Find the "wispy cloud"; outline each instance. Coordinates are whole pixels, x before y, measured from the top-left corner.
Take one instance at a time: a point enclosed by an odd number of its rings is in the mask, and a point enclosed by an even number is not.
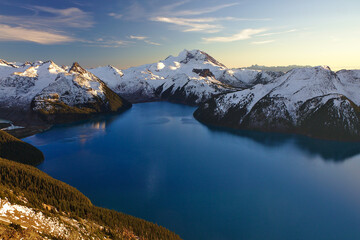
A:
[[[109,39],[99,38],[93,41],[91,40],[83,40],[81,41],[89,46],[94,47],[114,48],[115,48],[128,46],[134,42],[124,40],[114,39]]]
[[[152,45],[160,46],[162,44],[148,40],[144,40],[145,43]]]
[[[45,31],[31,29],[27,29],[22,27],[13,27],[8,25],[2,24],[0,24],[0,41],[26,41],[33,42],[41,44],[57,44],[67,42],[72,42],[77,41],[76,39],[69,36],[58,33],[53,33]]]
[[[110,16],[116,19],[121,19],[123,16],[123,14],[119,14],[112,12],[107,15]]]
[[[69,8],[59,9],[50,7],[36,6],[24,6],[23,8],[33,11],[32,15],[11,16],[9,15],[0,15],[0,41],[24,41],[35,42],[41,44],[55,44],[78,41],[79,40],[66,34],[64,30],[66,28],[90,28],[94,23],[90,14],[78,8]]]
[[[179,1],[172,4],[165,5],[160,8],[161,12],[166,13],[171,11],[176,8],[185,4],[191,1],[192,0],[182,0],[184,1]]]
[[[258,36],[270,36],[284,34],[289,33],[296,32],[299,30],[295,29],[292,29],[290,30],[278,32],[275,32],[265,33]]]
[[[214,37],[204,38],[202,39],[206,42],[231,42],[249,39],[253,37],[255,35],[266,31],[267,30],[263,28],[261,29],[245,29],[238,33],[230,36],[220,37]]]
[[[138,36],[130,35],[129,37],[130,39],[143,40],[147,39],[149,37],[143,36]]]
[[[265,40],[263,41],[257,41],[251,42],[251,44],[256,45],[261,45],[271,43],[275,41],[276,40]]]
[[[219,32],[222,27],[221,25],[215,24],[209,24],[214,22],[216,20],[212,18],[185,18],[165,17],[155,17],[150,20],[155,21],[169,23],[177,25],[182,27],[182,31],[185,32],[196,32],[194,31],[201,32],[212,33]]]
[[[216,12],[226,8],[234,7],[240,4],[236,3],[223,4],[199,9],[177,10],[176,9],[181,6],[191,1],[184,1],[173,4],[164,6],[159,9],[162,11],[154,12],[150,19],[150,20],[160,22],[169,23],[178,26],[179,31],[188,32],[194,32],[215,33],[221,31],[224,27],[222,21],[268,21],[272,19],[266,18],[248,18],[230,17],[232,16],[224,17],[200,17],[194,18],[194,16],[201,16],[207,14]]]
[[[124,7],[122,13],[122,19],[128,21],[143,21],[150,20],[156,22],[165,23],[169,25],[172,29],[184,32],[191,32],[214,33],[219,32],[225,28],[225,21],[231,22],[238,21],[268,21],[272,19],[268,18],[252,18],[228,16],[220,17],[208,17],[214,13],[225,9],[238,7],[241,3],[237,1],[230,3],[210,5],[208,4],[203,7],[193,7],[195,6],[191,0],[175,1],[174,3],[162,5],[159,6],[159,1],[140,2],[137,0],[130,0],[128,5]]]
[[[225,21],[268,21],[272,19],[266,19],[268,18],[251,19],[245,18],[227,17],[213,18],[215,17],[197,18],[188,18],[166,17],[154,17],[149,20],[160,22],[169,23],[170,23],[181,27],[180,31],[187,32],[196,32],[215,33],[220,31],[224,28],[222,24],[220,24],[220,22]]]
[[[162,45],[160,44],[152,41],[146,36],[141,36],[131,35],[126,38],[131,40],[118,39],[109,37],[99,38],[95,40],[82,40],[80,41],[89,46],[94,47],[113,48],[124,47],[128,47],[135,46],[137,41],[141,41],[152,45]]]
[[[214,20],[221,21],[225,21],[223,20],[230,21],[270,21],[273,19],[269,18],[246,18],[230,17],[224,17],[220,18],[214,18]]]
[[[232,3],[228,4],[224,4],[210,7],[206,7],[201,9],[197,9],[185,10],[173,12],[171,14],[174,16],[190,16],[201,15],[215,12],[225,8],[228,8],[234,6],[239,5],[239,3]],[[181,2],[184,4],[188,1],[184,1],[186,2]]]
[[[148,39],[150,38],[146,36],[138,36],[130,35],[129,38],[135,40],[143,41],[148,44],[153,45],[159,46],[162,44],[155,42],[154,42]]]
[[[6,15],[0,15],[0,22],[3,24],[16,25],[29,28],[43,28],[58,29],[66,27],[79,28],[87,28],[92,27],[94,23],[90,14],[85,12],[78,8],[72,8],[58,9],[49,7],[37,6],[32,6],[28,7],[23,7],[32,11],[33,11],[33,15],[12,16]]]
[[[41,16],[37,15],[39,16],[32,17],[31,21],[28,22],[33,22],[35,19],[37,23],[40,21],[44,20],[45,21],[49,21],[45,24],[49,25],[49,22],[58,26],[61,24],[71,27],[78,28],[87,28],[92,27],[94,23],[90,14],[78,8],[72,8],[58,9],[49,7],[37,6],[32,6],[34,7],[30,7],[30,9],[32,8],[41,12],[53,14],[54,15],[49,17]]]

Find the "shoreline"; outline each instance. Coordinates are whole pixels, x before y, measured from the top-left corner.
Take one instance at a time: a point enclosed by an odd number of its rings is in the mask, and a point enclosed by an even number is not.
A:
[[[17,138],[21,139],[35,135],[49,130],[54,126],[58,124],[67,123],[74,123],[85,120],[89,120],[99,116],[103,116],[111,114],[121,114],[125,111],[119,111],[121,112],[109,113],[104,113],[92,114],[85,118],[75,119],[68,121],[61,122],[55,123],[45,123],[40,125],[38,121],[33,121],[37,123],[36,125],[31,125],[32,119],[29,119],[30,124],[26,122],[24,125],[24,120],[20,121],[21,122],[15,121],[7,120],[3,118],[0,120],[7,121],[17,126],[21,126],[23,128],[17,128],[9,130],[2,130]],[[253,131],[261,133],[276,133],[288,135],[292,135],[305,137],[318,140],[326,141],[356,143],[360,143],[360,138],[359,140],[349,139],[337,139],[318,136],[304,133],[297,131],[280,131],[265,129],[254,129],[242,128],[237,126],[233,126],[217,122],[218,123],[208,122],[198,118],[196,115],[197,108],[193,113],[194,119],[204,125],[211,128],[215,128],[226,132],[230,130],[234,131],[241,130],[249,131]],[[181,103],[173,101],[162,100],[148,101],[142,101],[132,102],[132,104],[138,104],[156,102],[166,102],[190,106],[195,106],[189,104]]]
[[[43,126],[32,126],[20,128],[9,130],[2,130],[8,133],[17,138],[21,139],[35,135],[39,133],[44,132],[52,128],[55,125],[47,125]]]

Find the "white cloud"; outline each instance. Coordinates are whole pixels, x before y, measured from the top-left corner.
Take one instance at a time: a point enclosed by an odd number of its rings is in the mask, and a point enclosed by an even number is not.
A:
[[[124,47],[129,45],[134,42],[128,41],[115,39],[111,39],[105,38],[107,39],[101,38],[99,38],[94,41],[90,40],[82,40],[82,42],[88,44],[88,46],[95,47],[113,48]]]
[[[101,42],[97,45],[98,47],[113,48],[117,48],[122,46],[126,46],[130,43],[125,41],[119,40],[114,40],[112,41],[107,41]]]
[[[257,45],[261,45],[271,43],[275,41],[276,40],[267,40],[263,41],[255,41],[250,44]]]
[[[163,13],[168,12],[172,10],[189,2],[191,1],[189,0],[183,0],[185,1],[180,1],[172,4],[166,5],[161,7],[161,12]]]
[[[138,36],[130,35],[129,37],[130,39],[143,40],[147,39],[149,37],[143,36]]]
[[[149,44],[152,45],[160,46],[162,44],[154,42],[153,42],[149,40],[144,40],[144,42]]]
[[[174,24],[182,27],[182,31],[185,32],[201,32],[212,33],[219,32],[222,27],[221,25],[215,24],[208,24],[213,22],[216,20],[213,18],[185,18],[165,17],[156,17],[151,19],[153,21],[163,22],[168,23]]]
[[[23,8],[33,11],[32,15],[11,16],[7,15],[0,15],[0,41],[24,41],[35,42],[41,44],[55,44],[67,42],[79,41],[79,40],[64,33],[64,28],[90,28],[94,23],[90,14],[78,8],[69,8],[59,9],[50,7],[38,6],[25,6]]]
[[[120,19],[124,16],[121,14],[119,14],[111,12],[111,13],[108,14],[108,16],[110,16],[116,19]]]
[[[160,44],[149,40],[149,37],[145,36],[139,36],[131,35],[126,38],[130,39],[132,40],[128,40],[116,39],[107,37],[103,38],[99,38],[93,41],[94,40],[81,40],[81,42],[88,44],[88,46],[96,47],[113,48],[123,47],[134,46],[136,43],[136,41],[141,41],[149,44],[158,46],[162,44]]]
[[[160,16],[173,17],[193,16],[211,13],[218,11],[222,9],[227,8],[238,5],[240,3],[234,3],[224,4],[208,7],[203,8],[193,9],[192,3],[190,9],[184,10],[174,10],[177,8],[187,3],[191,3],[190,0],[186,0],[167,5],[161,6],[155,6],[154,2],[150,1],[144,3],[140,3],[136,0],[132,0],[130,4],[126,7],[122,13],[124,19],[129,20],[137,20],[147,18],[152,18]]]
[[[239,5],[239,3],[231,3],[229,4],[224,4],[211,7],[204,8],[200,9],[182,10],[184,11],[171,12],[172,16],[188,16],[201,15],[218,11],[222,9],[227,8],[234,6]],[[183,3],[185,3],[184,1]]]
[[[270,36],[284,34],[289,33],[296,32],[299,30],[295,29],[293,29],[289,30],[280,32],[275,32],[265,33],[258,36]]]
[[[225,28],[220,24],[217,22],[224,21],[255,21],[253,20],[260,21],[268,21],[272,19],[252,19],[242,18],[228,17],[216,18],[212,17],[204,18],[188,18],[166,17],[155,17],[150,19],[150,20],[155,21],[169,23],[177,25],[182,27],[180,31],[187,32],[193,32],[198,31],[196,32],[214,33],[218,32],[222,29]]]
[[[32,6],[27,8],[35,12],[35,14],[30,16],[8,16],[0,15],[0,21],[3,23],[23,25],[37,27],[55,27],[60,28],[64,27],[83,28],[87,28],[92,27],[94,23],[92,18],[90,14],[78,8],[72,8],[58,9],[49,7],[37,6]]]
[[[67,42],[72,42],[77,41],[77,40],[69,36],[63,35],[59,33],[55,33],[37,30],[32,29],[28,29],[21,27],[12,27],[8,25],[2,24],[0,24],[0,41],[26,41],[33,42],[41,44],[57,44]]]
[[[187,0],[177,3],[165,6],[164,6],[157,12],[153,13],[152,17],[150,17],[150,20],[160,22],[168,23],[173,24],[180,27],[178,29],[184,32],[196,32],[215,33],[221,31],[224,27],[221,22],[224,21],[268,21],[272,19],[266,18],[252,18],[226,17],[211,17],[193,18],[187,16],[194,16],[207,14],[215,12],[225,8],[235,7],[233,6],[239,5],[239,3],[233,3],[218,5],[210,7],[205,7],[201,9],[175,10],[178,7],[186,3],[191,2]]]
[[[230,17],[224,17],[222,18],[215,18],[215,20],[222,21],[226,20],[227,21],[270,21],[273,19],[269,18],[246,18]]]
[[[221,37],[216,37],[204,38],[202,39],[206,42],[231,42],[249,39],[253,37],[253,36],[262,32],[266,31],[266,29],[245,29],[240,32],[231,36]]]
[[[132,39],[136,40],[143,41],[148,44],[153,45],[159,46],[162,44],[154,42],[149,40],[149,37],[145,36],[138,36],[130,35],[129,38]]]

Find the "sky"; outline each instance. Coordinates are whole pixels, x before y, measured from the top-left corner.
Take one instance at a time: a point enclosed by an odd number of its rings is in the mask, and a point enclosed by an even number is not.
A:
[[[143,64],[156,62],[170,55],[176,55],[184,49],[199,49],[209,54],[228,67],[243,67],[255,64],[268,66],[301,65],[328,65],[334,70],[345,69],[360,69],[360,0],[304,0],[300,1],[270,0],[246,0],[242,1],[230,0],[184,0],[180,1],[162,0],[104,0],[100,1],[90,0],[46,0],[0,0],[0,58],[9,61],[20,61],[52,60],[61,65],[70,65],[76,61],[87,68],[110,64],[122,69]]]

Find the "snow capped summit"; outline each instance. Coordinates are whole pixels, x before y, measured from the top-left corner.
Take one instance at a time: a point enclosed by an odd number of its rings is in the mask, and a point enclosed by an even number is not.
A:
[[[88,70],[92,73],[97,76],[101,76],[101,79],[104,79],[109,87],[114,90],[119,83],[120,85],[121,77],[124,75],[122,71],[110,65],[102,67],[100,67]]]
[[[334,73],[329,67],[323,66],[308,68],[299,68],[291,70],[284,75],[265,85],[260,84],[248,89],[218,96],[201,105],[193,115],[199,120],[209,124],[229,126],[235,128],[256,129],[268,131],[294,132],[323,138],[340,139],[360,139],[360,115],[359,108],[354,104],[360,104],[360,96],[357,94],[360,90],[360,84],[355,85],[357,73],[349,72],[344,72]]]
[[[193,50],[189,51],[185,49],[186,50],[181,51],[177,57],[169,57],[164,61],[169,60],[176,61],[184,64],[191,63],[197,63],[195,62],[206,64],[210,64],[212,65],[221,67],[226,68],[225,66],[216,60],[208,54],[202,51],[198,50]]]
[[[55,63],[51,61],[43,62],[38,65],[29,65],[18,67],[10,67],[0,68],[0,70],[2,77],[0,75],[0,102],[7,102],[6,106],[9,108],[14,107],[12,106],[20,107],[24,109],[28,108],[34,96],[44,88],[50,84],[55,81],[59,73],[65,72],[62,68],[58,67]],[[5,106],[3,103],[2,106]]]
[[[279,95],[287,97],[291,97],[291,100],[295,102],[300,101],[322,95],[333,93],[337,93],[342,92],[342,87],[339,79],[335,73],[331,71],[329,67],[322,67],[304,68],[300,68],[294,69],[290,71],[286,74],[277,80],[277,81],[282,83],[279,86],[272,90],[271,96],[275,96]]]
[[[101,67],[88,70],[105,82],[111,88],[117,93],[134,102],[163,100],[167,100],[191,104],[198,104],[203,101],[208,99],[215,94],[233,90],[216,79],[216,76],[221,76],[223,71],[227,68],[221,64],[204,52],[197,50],[190,51],[184,50],[176,57],[170,56],[164,60],[156,63],[143,65],[138,67],[134,67],[121,71],[113,67]]]
[[[133,102],[137,102],[163,100],[167,100],[196,105],[210,98],[215,95],[236,90],[235,88],[244,88],[257,83],[266,83],[271,81],[281,75],[274,73],[264,73],[259,71],[239,69],[229,69],[205,52],[198,50],[184,50],[176,56],[170,56],[165,59],[156,63],[139,66],[120,71],[113,67],[100,67],[88,70],[105,82],[111,89]]]
[[[32,104],[32,110],[41,114],[48,120],[53,121],[63,121],[64,118],[76,116],[87,116],[85,115],[101,112],[114,112],[127,109],[132,105],[113,92],[97,77],[83,68],[76,62],[70,68],[69,72],[63,72],[57,75],[57,77],[55,81],[43,89],[33,98]]]
[[[279,72],[264,72],[252,70],[240,69],[229,69],[205,52],[198,50],[184,50],[176,56],[170,56],[163,60],[156,63],[134,67],[120,71],[113,67],[100,67],[88,70],[105,82],[111,89],[133,102],[153,101],[160,100],[166,100],[195,105],[207,100],[213,96],[223,93],[230,92],[243,88],[247,88],[259,83],[266,84],[283,74]]]
[[[15,65],[11,64],[6,61],[2,59],[0,59],[0,66],[4,66],[17,67]]]
[[[57,65],[52,61],[39,61],[35,63],[17,66],[14,66],[6,64],[0,65],[0,104],[2,117],[16,121],[19,118],[23,118],[20,115],[28,116],[33,111],[43,114],[51,115],[60,113],[63,114],[80,114],[101,112],[108,111],[116,111],[120,109],[130,107],[129,103],[113,92],[99,79],[94,75],[83,68],[77,63],[73,64],[69,71]]]

